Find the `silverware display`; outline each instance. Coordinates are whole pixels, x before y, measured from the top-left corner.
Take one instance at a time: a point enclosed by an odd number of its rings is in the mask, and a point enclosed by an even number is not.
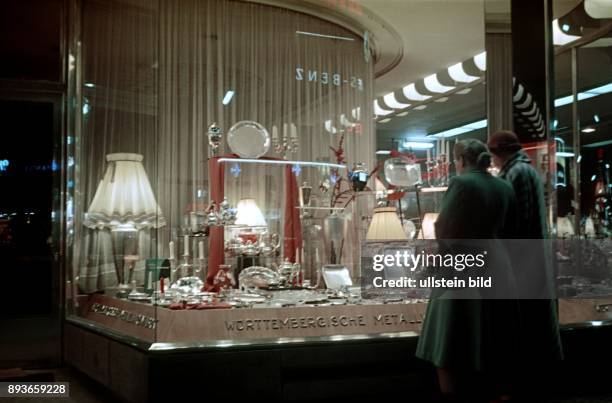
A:
[[[267,153],[271,144],[270,136],[266,128],[259,123],[254,121],[240,121],[233,125],[228,132],[227,140],[231,151],[243,158],[259,158]]]
[[[262,288],[267,288],[271,286],[278,286],[281,282],[281,277],[278,272],[266,267],[256,266],[252,266],[243,270],[239,275],[239,285],[242,290],[254,290]]]

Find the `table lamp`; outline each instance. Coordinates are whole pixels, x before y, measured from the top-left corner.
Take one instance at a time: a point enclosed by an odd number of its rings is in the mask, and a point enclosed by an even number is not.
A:
[[[367,233],[366,238],[368,240],[390,240],[403,241],[408,239],[405,233],[399,218],[394,207],[378,207],[374,209],[374,214]]]
[[[125,276],[125,266],[129,261],[131,270],[138,258],[138,234],[140,230],[161,227],[165,225],[165,220],[160,208],[157,203],[147,175],[142,164],[143,156],[139,154],[125,153],[114,153],[106,155],[107,168],[103,178],[100,182],[85,216],[84,225],[90,228],[101,230],[109,230],[111,234],[119,294],[129,289]]]
[[[235,224],[238,225],[242,225],[250,227],[267,227],[267,224],[263,215],[263,214],[257,205],[254,199],[250,198],[246,198],[239,201],[237,205],[237,216]]]

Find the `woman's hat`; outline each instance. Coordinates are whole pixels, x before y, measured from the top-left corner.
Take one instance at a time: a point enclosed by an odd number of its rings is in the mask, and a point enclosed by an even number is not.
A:
[[[500,154],[506,152],[514,152],[519,150],[522,148],[517,136],[514,132],[508,131],[499,131],[490,136],[487,145],[490,151],[495,154]]]

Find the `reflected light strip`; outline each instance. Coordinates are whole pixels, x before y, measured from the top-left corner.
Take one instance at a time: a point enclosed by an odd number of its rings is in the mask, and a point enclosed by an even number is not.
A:
[[[458,82],[462,82],[467,83],[477,80],[479,77],[468,75],[463,68],[463,64],[461,62],[448,67],[448,73],[452,79]]]
[[[469,132],[487,127],[487,119],[474,122],[458,127],[437,133],[431,134],[431,136],[445,138],[452,137]]]
[[[323,34],[310,32],[302,31],[296,31],[296,34],[301,35],[313,37],[331,39],[335,39],[348,41],[352,41],[356,40],[354,38],[337,36],[333,35]]]
[[[591,98],[612,92],[612,83],[608,83],[608,84],[598,87],[582,92],[578,93],[578,98],[577,96],[578,101]],[[573,95],[569,95],[564,97],[556,99],[553,106],[558,107],[570,104],[573,102]]]
[[[443,187],[424,187],[419,189],[420,192],[423,193],[443,192],[444,192],[449,188],[445,186]]]
[[[390,155],[391,153],[391,151],[387,150],[378,150],[377,152],[376,150],[376,155]]]
[[[397,109],[402,109],[407,107],[411,105],[398,102],[393,92],[390,93],[386,94],[383,98],[386,105],[392,108]]]
[[[234,158],[221,158],[217,161],[220,163],[228,162],[243,163],[259,164],[268,165],[294,165],[316,167],[327,167],[332,168],[347,169],[346,165],[325,162],[303,161],[277,160],[256,159]]]
[[[418,92],[414,83],[412,83],[402,88],[403,93],[406,98],[410,100],[419,101],[423,101],[428,99],[432,97],[431,96],[422,94]]]
[[[575,154],[571,152],[556,152],[556,155],[557,157],[570,158],[575,156]]]
[[[420,150],[425,150],[433,148],[434,144],[433,143],[425,142],[419,142],[407,141],[402,144],[403,148],[409,149]]]
[[[436,74],[431,74],[433,75],[427,76],[424,80],[424,84],[427,89],[428,90],[435,93],[444,93],[449,91],[455,88],[456,87],[446,86],[440,83],[438,79]]]
[[[374,103],[374,112],[376,115],[383,116],[389,115],[390,114],[394,112],[390,110],[385,110],[381,108],[378,102],[378,100],[375,100]]]
[[[562,31],[559,25],[558,19],[552,20],[553,40],[553,45],[564,45],[574,41],[580,38],[581,36],[569,35]]]
[[[222,101],[223,105],[228,105],[231,101],[235,93],[233,90],[228,90],[230,91],[227,91]]]
[[[473,58],[475,64],[478,69],[482,71],[486,71],[486,52],[481,52]]]

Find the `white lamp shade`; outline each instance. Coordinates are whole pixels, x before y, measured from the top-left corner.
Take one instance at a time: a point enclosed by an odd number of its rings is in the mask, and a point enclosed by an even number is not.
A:
[[[422,227],[418,235],[418,239],[436,239],[435,230],[435,223],[438,217],[438,213],[426,213],[422,221]]]
[[[149,180],[142,164],[143,156],[139,154],[123,153],[115,153],[105,156],[108,164],[104,177],[100,182],[86,215],[83,225],[93,228],[110,228],[116,230],[131,228],[135,229],[148,228],[157,228],[165,225],[165,220],[153,193]]]
[[[243,225],[251,227],[262,227],[267,226],[265,219],[261,211],[257,205],[254,199],[241,199],[237,205],[237,212],[236,225]]]
[[[396,209],[393,207],[380,207],[373,210],[375,211],[367,233],[366,238],[368,240],[408,240],[399,218],[396,213]]]

